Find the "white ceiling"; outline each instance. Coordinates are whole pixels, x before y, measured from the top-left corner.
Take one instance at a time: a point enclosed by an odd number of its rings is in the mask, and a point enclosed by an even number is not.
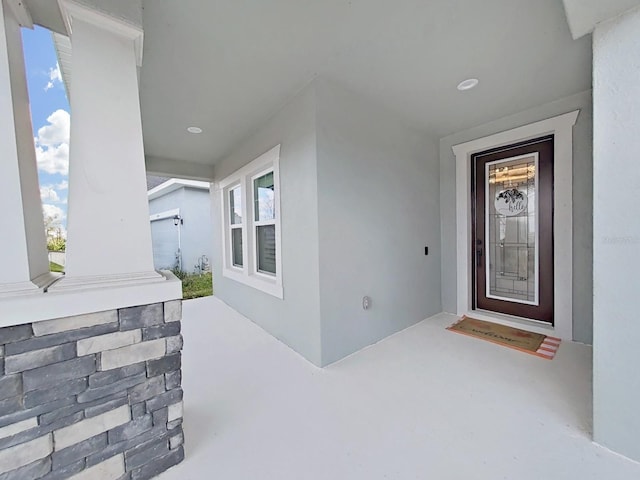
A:
[[[410,125],[440,137],[591,88],[591,37],[572,40],[561,0],[144,0],[143,18],[145,32],[143,65],[141,71],[141,97],[146,153],[151,156],[214,164],[317,75],[323,75],[400,114]],[[480,78],[480,86],[468,92],[457,92],[456,85],[468,76]],[[190,124],[200,126],[205,132],[196,136],[185,131]]]

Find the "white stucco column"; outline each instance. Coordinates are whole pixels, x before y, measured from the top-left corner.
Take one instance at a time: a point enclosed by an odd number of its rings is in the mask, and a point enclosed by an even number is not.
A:
[[[164,282],[164,277],[154,271],[150,230],[137,73],[136,67],[141,63],[142,30],[137,26],[72,2],[65,2],[65,7],[71,23],[72,69],[69,187],[67,258],[65,278],[50,287],[50,291],[132,283]]]
[[[640,270],[640,8],[615,18],[597,25],[593,36],[594,52],[593,60],[594,138],[594,204],[593,217],[594,335],[593,380],[594,408],[594,441],[640,462],[640,318],[639,314]]]
[[[0,297],[41,292],[55,277],[49,273],[43,217],[40,198],[34,145],[21,35],[16,10],[10,8],[5,1],[0,1],[0,204],[2,208],[2,227],[0,231]],[[22,18],[30,16],[24,8]]]

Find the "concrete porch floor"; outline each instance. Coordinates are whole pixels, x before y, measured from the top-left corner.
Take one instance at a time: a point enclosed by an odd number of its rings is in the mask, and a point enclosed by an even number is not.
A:
[[[185,415],[186,461],[158,477],[162,480],[231,479],[309,480],[314,479],[599,479],[640,479],[640,465],[618,456],[592,443],[589,436],[591,412],[591,347],[564,342],[553,362],[444,330],[457,317],[441,313],[326,368],[320,370],[214,297],[184,301],[183,322],[183,385],[185,393]]]

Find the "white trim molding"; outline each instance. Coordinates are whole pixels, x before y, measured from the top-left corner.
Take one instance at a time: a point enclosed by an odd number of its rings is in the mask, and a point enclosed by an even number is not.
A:
[[[161,220],[172,218],[175,218],[180,216],[180,208],[175,208],[177,209],[173,209],[165,211],[150,215],[150,220],[151,222]]]
[[[156,175],[164,177],[179,177],[210,182],[214,181],[214,166],[190,161],[173,159],[154,156],[146,154],[145,156],[146,170],[148,174]]]
[[[144,34],[142,28],[119,18],[114,17],[102,12],[77,3],[72,0],[63,0],[60,4],[65,22],[70,28],[71,35],[73,31],[73,20],[74,18],[98,27],[133,41],[137,66],[142,66],[143,50],[143,40]]]
[[[171,271],[161,271],[162,281],[158,282],[128,283],[120,281],[107,285],[100,281],[100,288],[61,292],[49,291],[43,294],[30,296],[14,296],[10,298],[0,298],[0,328],[4,327],[116,309],[168,301],[182,298],[181,282]]]
[[[40,275],[28,282],[6,283],[0,284],[0,299],[29,295],[39,295],[45,292],[47,288],[60,278],[62,274],[50,272],[45,273]]]
[[[11,11],[21,27],[24,27],[33,30],[34,26],[31,14],[24,1],[18,0],[6,0],[8,6]]]
[[[154,270],[150,271],[134,272],[111,274],[85,275],[83,276],[62,276],[48,288],[47,292],[74,292],[97,288],[103,289],[111,287],[115,287],[129,285],[137,285],[156,284],[159,282],[164,282],[166,279],[160,272]]]
[[[147,191],[149,200],[157,198],[179,189],[183,187],[187,187],[204,190],[210,190],[210,183],[204,181],[172,178]]]
[[[477,318],[491,320],[504,324],[515,326],[527,325],[527,329],[557,336],[566,340],[573,340],[572,269],[573,244],[572,239],[572,197],[573,129],[579,113],[579,109],[565,114],[499,133],[453,146],[453,151],[456,157],[456,189],[457,311],[457,315],[471,315]],[[472,289],[473,281],[470,249],[471,241],[471,156],[476,153],[541,137],[547,135],[554,135],[554,312],[554,325],[473,309],[472,300]]]
[[[260,290],[281,299],[283,299],[281,245],[281,229],[280,190],[279,167],[280,145],[278,145],[221,181],[217,186],[220,196],[222,228],[222,270],[223,276]],[[258,270],[257,266],[256,243],[254,214],[253,179],[257,176],[273,170],[274,180],[274,195],[276,250],[276,275],[267,274]],[[242,223],[240,228],[242,232],[242,248],[243,266],[233,265],[231,238],[231,224],[229,202],[229,192],[237,187],[241,189],[242,206]]]

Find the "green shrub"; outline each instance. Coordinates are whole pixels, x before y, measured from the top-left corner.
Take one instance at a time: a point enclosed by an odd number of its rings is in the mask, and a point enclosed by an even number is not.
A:
[[[49,251],[62,252],[66,250],[66,239],[58,237],[49,237],[47,240],[47,247]]]
[[[203,274],[190,274],[185,276],[182,280],[183,299],[187,299],[196,298],[205,296],[209,296],[213,294],[212,277],[211,273],[207,273]]]

